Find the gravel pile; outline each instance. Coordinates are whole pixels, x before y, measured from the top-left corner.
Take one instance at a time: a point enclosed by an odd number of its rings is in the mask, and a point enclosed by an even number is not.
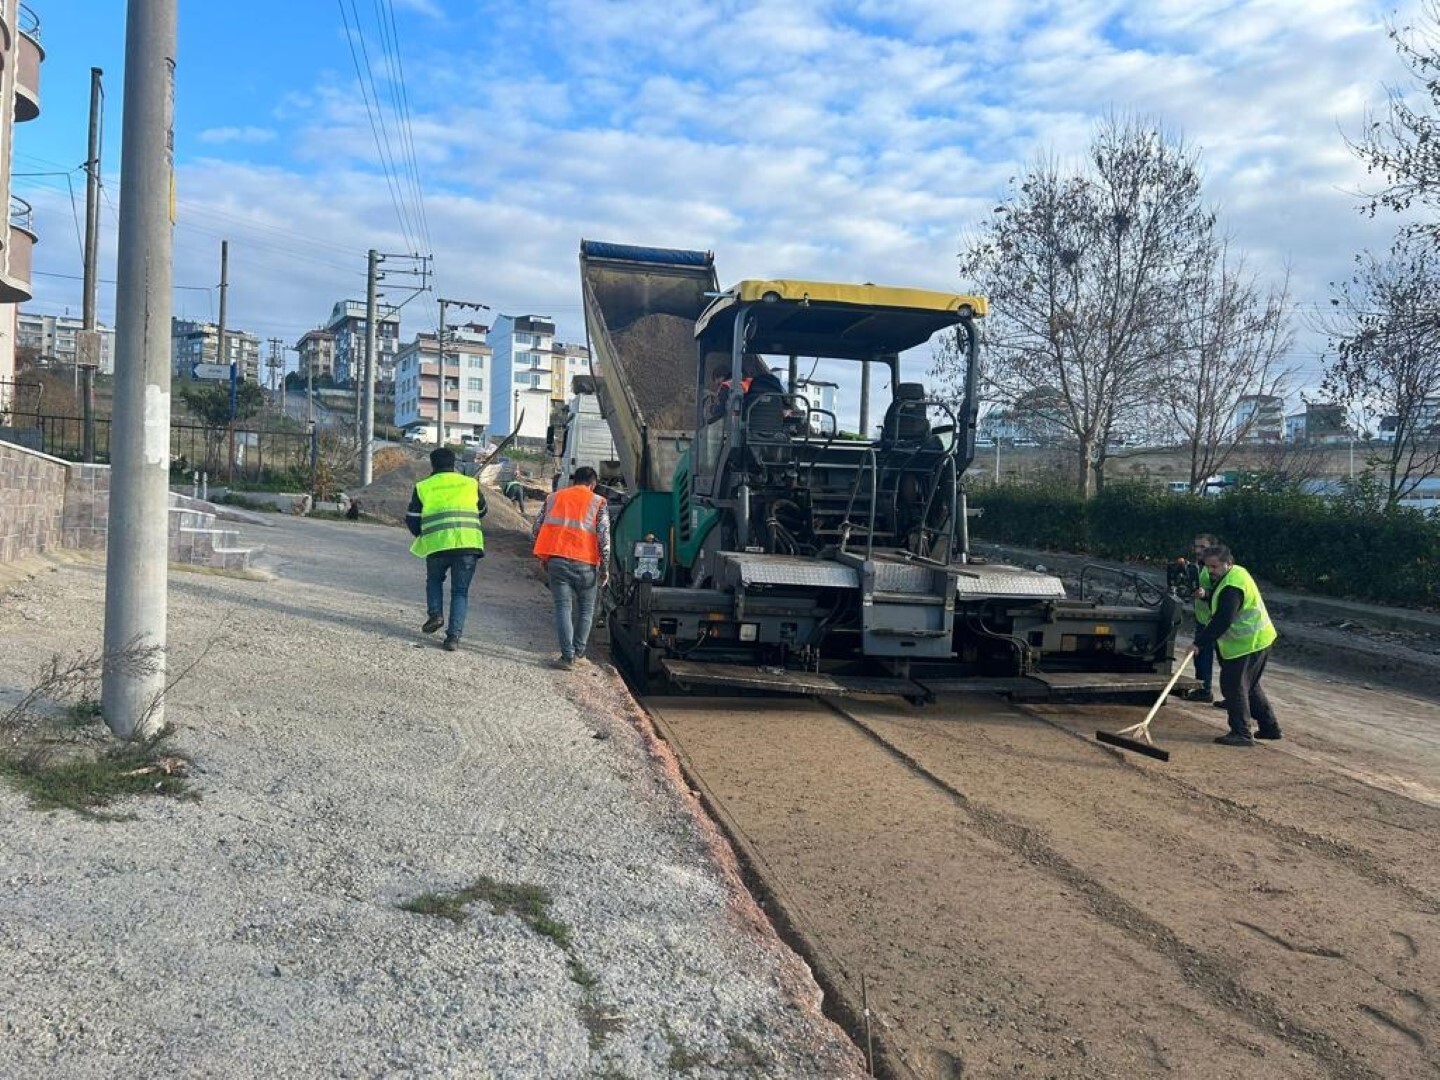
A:
[[[696,364],[695,320],[667,314],[651,314],[638,319],[612,335],[612,343],[625,365],[627,380],[648,425],[652,430],[679,431],[694,427]]]
[[[421,635],[423,570],[402,530],[364,524],[283,519],[265,534],[275,581],[173,573],[170,586],[171,671],[194,667],[171,691],[167,712],[180,750],[194,758],[197,803],[148,798],[127,803],[118,822],[30,811],[19,794],[0,786],[0,1075],[78,1080],[125,1075],[248,1077],[414,1075],[468,1077],[861,1076],[857,1050],[818,1012],[819,993],[804,965],[780,943],[741,885],[728,853],[610,670],[553,671],[542,662],[554,649],[547,592],[526,570],[524,537],[491,524],[491,551],[476,576],[465,643],[453,654]],[[104,569],[74,562],[15,585],[0,601],[0,713],[19,697],[46,658],[99,647]],[[547,889],[546,922],[477,899],[455,921],[401,909],[404,902],[485,884]]]

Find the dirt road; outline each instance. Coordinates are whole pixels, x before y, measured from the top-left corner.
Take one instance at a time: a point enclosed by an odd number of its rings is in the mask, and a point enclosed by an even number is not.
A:
[[[864,1042],[863,1004],[868,1000],[878,1072],[893,1076],[1434,1077],[1440,1064],[1440,706],[1411,697],[1344,686],[1283,669],[1269,678],[1288,731],[1285,742],[1247,750],[1215,746],[1223,715],[1209,707],[1171,702],[1156,721],[1156,734],[1174,755],[1168,765],[1111,751],[1092,736],[1139,720],[1140,709],[1105,705],[1016,707],[987,696],[949,697],[923,709],[888,700],[838,703],[651,698],[646,704],[711,807],[749,861],[776,920],[802,943],[842,1019]]]

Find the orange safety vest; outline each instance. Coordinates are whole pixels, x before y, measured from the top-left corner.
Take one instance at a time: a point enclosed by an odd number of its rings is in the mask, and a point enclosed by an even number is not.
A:
[[[550,500],[532,552],[542,559],[558,557],[597,566],[601,562],[597,520],[607,501],[584,485],[576,484],[554,493]]]

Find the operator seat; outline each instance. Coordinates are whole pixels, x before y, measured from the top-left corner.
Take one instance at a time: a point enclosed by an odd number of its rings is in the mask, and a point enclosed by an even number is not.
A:
[[[925,388],[922,383],[902,382],[897,384],[894,398],[887,408],[882,427],[881,443],[888,445],[906,444],[913,445],[926,443],[931,433],[930,424],[924,406],[914,405],[905,406],[907,402],[920,402],[926,398]]]

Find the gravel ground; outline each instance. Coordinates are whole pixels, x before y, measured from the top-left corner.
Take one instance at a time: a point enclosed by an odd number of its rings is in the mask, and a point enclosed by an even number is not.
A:
[[[19,794],[0,788],[0,1077],[396,1075],[487,1077],[862,1076],[859,1053],[819,1011],[819,992],[805,966],[781,943],[742,887],[731,856],[611,670],[552,672],[542,662],[553,650],[547,594],[529,572],[520,534],[496,527],[475,584],[465,644],[453,655],[421,635],[423,573],[401,530],[374,525],[281,519],[263,534],[273,581],[172,573],[170,592],[171,671],[196,666],[171,692],[166,718],[178,728],[177,748],[194,758],[199,801],[133,800],[117,822],[29,811]],[[104,567],[84,561],[49,567],[0,596],[0,712],[30,686],[44,660],[100,647]],[[459,924],[398,908],[423,892],[459,890],[481,877],[550,890],[550,915],[568,930],[568,950],[515,916],[472,903]]]

